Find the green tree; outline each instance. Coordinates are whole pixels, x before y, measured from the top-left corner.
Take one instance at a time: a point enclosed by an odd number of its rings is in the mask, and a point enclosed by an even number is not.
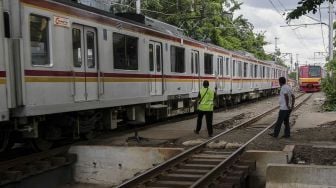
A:
[[[289,73],[288,77],[292,79],[296,80],[297,72],[293,72]]]
[[[266,44],[264,33],[253,33],[253,25],[241,15],[235,18],[232,15],[239,9],[241,4],[235,0],[178,0],[174,1],[164,0],[142,0],[142,13],[145,15],[182,28],[185,33],[185,35],[197,40],[209,42],[230,50],[241,50],[249,52],[253,54],[258,58],[266,60],[271,60],[273,56],[267,55],[262,47]],[[135,1],[131,0],[115,0],[119,3],[112,6],[113,12],[135,12]],[[119,4],[125,4],[123,6]]]
[[[310,12],[312,12],[314,14],[316,13],[320,5],[325,2],[329,2],[333,3],[335,1],[333,0],[302,0],[298,2],[298,4],[297,8],[292,11],[287,15],[287,19],[288,21],[292,19],[297,19],[302,16],[307,14]]]

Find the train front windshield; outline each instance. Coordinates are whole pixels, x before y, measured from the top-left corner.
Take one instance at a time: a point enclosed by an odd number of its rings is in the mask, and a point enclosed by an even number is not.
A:
[[[321,68],[318,66],[310,66],[309,69],[309,77],[321,77]]]

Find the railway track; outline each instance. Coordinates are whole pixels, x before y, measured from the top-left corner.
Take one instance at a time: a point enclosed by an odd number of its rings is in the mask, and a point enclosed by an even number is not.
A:
[[[245,187],[246,180],[250,171],[254,170],[255,166],[255,161],[241,161],[240,157],[243,153],[248,145],[274,125],[275,121],[261,130],[258,130],[254,136],[239,147],[230,151],[221,149],[211,149],[207,147],[208,144],[233,131],[240,128],[245,127],[254,123],[279,108],[275,107],[257,116],[250,119],[200,144],[189,149],[182,153],[159,165],[129,180],[118,186],[119,188],[134,187],[146,187],[150,188],[161,187],[189,187],[193,188],[200,187]],[[303,103],[309,99],[311,95],[302,94],[296,98],[306,96],[304,99],[297,103],[294,110],[300,107]]]
[[[44,152],[36,153],[11,160],[2,162],[0,164],[0,187],[14,182],[17,182],[25,178],[36,175],[58,168],[71,164],[76,161],[76,156],[73,154],[68,154],[69,145],[64,147],[62,147],[50,150]]]

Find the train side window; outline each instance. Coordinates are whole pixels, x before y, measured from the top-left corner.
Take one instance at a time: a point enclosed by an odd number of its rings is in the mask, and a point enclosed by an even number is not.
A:
[[[236,73],[235,74],[236,70],[235,68],[236,64],[236,60],[233,60],[232,67],[232,77],[235,77]]]
[[[244,68],[243,66],[244,70],[243,75],[246,79],[247,76],[248,68],[248,63],[246,62],[244,62]]]
[[[250,76],[248,77],[253,78],[253,66],[255,65],[251,64],[250,65]]]
[[[254,78],[257,78],[258,76],[258,65],[254,65]]]
[[[156,61],[157,65],[156,63],[157,69],[158,70],[156,71],[161,72],[161,45],[156,45],[156,59],[157,57]]]
[[[94,68],[96,63],[95,60],[95,34],[93,32],[89,31],[86,33],[87,41],[87,67],[90,68]]]
[[[72,37],[73,57],[73,61],[74,67],[80,67],[82,66],[81,47],[82,46],[81,41],[81,30],[74,28],[72,30]]]
[[[262,78],[265,78],[265,66],[263,66],[262,69]]]
[[[213,74],[213,55],[211,54],[206,54],[205,52],[204,57],[204,73],[207,74]]]
[[[185,71],[185,49],[180,47],[173,46],[172,45],[170,49],[171,63],[171,72],[182,73],[186,72]]]
[[[227,58],[226,59],[226,75],[229,76],[230,75],[229,72],[229,60],[231,59]]]
[[[51,64],[50,58],[49,35],[49,18],[37,15],[32,14],[29,16],[30,24],[30,37],[31,57],[32,65],[41,66],[50,66]]]
[[[149,67],[150,71],[154,71],[154,45],[153,44],[149,44]]]
[[[114,62],[114,69],[133,70],[138,70],[138,38],[121,34],[117,33],[113,33],[113,42]]]
[[[240,61],[238,61],[238,76],[241,77],[242,77],[242,62]]]

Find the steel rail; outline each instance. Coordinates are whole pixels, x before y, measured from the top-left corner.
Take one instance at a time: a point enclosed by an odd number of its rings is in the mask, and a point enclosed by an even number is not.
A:
[[[250,119],[240,124],[221,133],[202,143],[187,150],[186,151],[179,154],[163,163],[140,174],[139,175],[132,178],[119,185],[118,188],[124,188],[133,187],[139,184],[144,182],[145,179],[149,179],[153,177],[158,174],[162,170],[167,168],[167,167],[176,165],[182,161],[188,159],[188,158],[191,154],[201,150],[202,149],[209,143],[226,134],[234,130],[247,125],[254,123],[259,120],[263,117],[274,111],[280,107],[276,106]],[[296,98],[300,98],[305,94],[301,94]],[[219,125],[223,122],[219,123],[217,124]]]
[[[225,169],[228,169],[238,158],[245,150],[247,146],[261,135],[265,133],[270,128],[275,125],[276,121],[275,121],[261,131],[255,136],[248,141],[234,152],[226,159],[224,160],[200,179],[192,185],[191,184],[190,188],[196,188],[207,187],[209,183],[210,182],[211,182],[216,178],[225,172]],[[293,110],[294,111],[296,110],[312,96],[312,94],[309,95],[309,96],[299,103],[297,104]]]

